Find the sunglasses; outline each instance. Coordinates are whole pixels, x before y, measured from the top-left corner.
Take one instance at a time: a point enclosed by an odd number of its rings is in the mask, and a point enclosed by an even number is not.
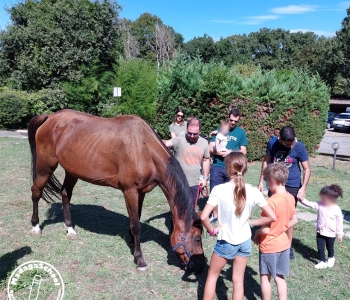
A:
[[[182,118],[185,116],[177,114],[176,117],[177,117],[180,118],[178,117]]]
[[[229,119],[230,122],[233,123],[238,123],[238,120]]]

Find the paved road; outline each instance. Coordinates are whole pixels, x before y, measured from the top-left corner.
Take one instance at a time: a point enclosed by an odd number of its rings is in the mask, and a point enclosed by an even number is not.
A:
[[[0,137],[12,137],[23,138],[27,138],[27,131],[25,130],[16,130],[6,131],[0,130]]]
[[[337,153],[339,155],[350,157],[350,132],[334,132],[333,129],[328,129],[330,130],[326,130],[326,132],[320,144],[318,151],[321,154],[331,154],[331,156],[334,152],[332,148],[331,149],[331,145],[333,142],[337,142],[341,145]]]

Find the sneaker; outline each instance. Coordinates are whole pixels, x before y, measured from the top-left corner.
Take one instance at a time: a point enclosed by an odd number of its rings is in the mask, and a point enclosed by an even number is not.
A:
[[[316,265],[315,266],[316,269],[324,269],[328,267],[327,262],[324,262],[322,261]]]
[[[330,269],[331,268],[334,266],[335,262],[335,258],[333,256],[332,258],[328,258],[327,265]]]
[[[292,247],[290,249],[290,260],[294,260],[295,258],[294,251]]]

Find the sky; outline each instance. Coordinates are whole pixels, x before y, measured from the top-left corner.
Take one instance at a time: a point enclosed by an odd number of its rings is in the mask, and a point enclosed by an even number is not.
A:
[[[186,41],[199,36],[207,34],[217,40],[235,34],[247,34],[265,27],[274,29],[279,28],[295,31],[314,31],[317,35],[333,36],[341,26],[341,22],[346,15],[346,10],[350,5],[350,1],[326,0],[302,0],[298,1],[286,0],[167,0],[119,0],[117,1],[123,8],[119,16],[134,20],[144,12],[155,14],[162,19],[165,24],[172,26],[175,30],[183,35]],[[0,28],[4,30],[10,21],[4,7],[5,5],[10,6],[20,1],[17,0],[0,0]]]

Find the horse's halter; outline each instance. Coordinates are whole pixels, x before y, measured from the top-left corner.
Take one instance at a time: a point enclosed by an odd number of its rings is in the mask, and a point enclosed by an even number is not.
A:
[[[190,268],[194,270],[195,270],[195,266],[196,264],[199,268],[200,267],[203,265],[204,265],[204,261],[201,261],[194,259],[185,242],[187,233],[186,232],[182,235],[181,239],[182,240],[178,243],[173,247],[172,246],[172,251],[176,251],[178,248],[182,246],[184,249],[189,259],[187,263],[181,262],[181,267],[184,268]]]

